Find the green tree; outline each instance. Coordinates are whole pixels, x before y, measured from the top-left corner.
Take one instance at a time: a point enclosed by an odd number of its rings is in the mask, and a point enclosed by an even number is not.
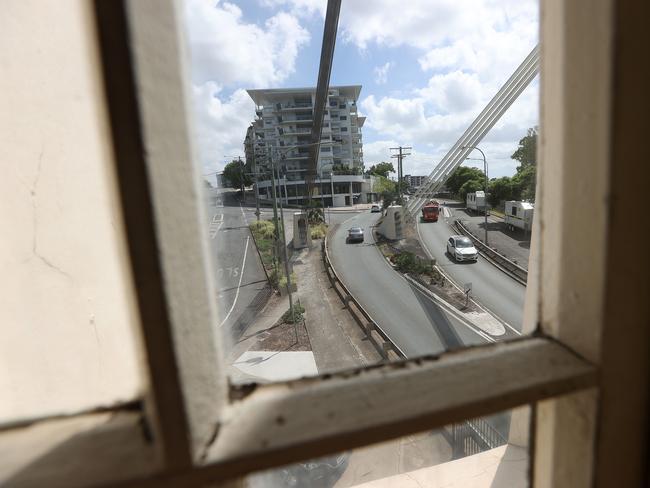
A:
[[[447,188],[455,195],[460,195],[464,201],[466,193],[461,195],[461,189],[467,182],[472,181],[477,183],[478,187],[477,189],[483,189],[484,181],[485,177],[483,171],[477,168],[465,166],[460,166],[451,174],[446,183]]]
[[[396,183],[386,177],[382,176],[377,176],[373,185],[373,192],[380,194],[386,192],[395,192],[396,188]]]
[[[389,162],[382,162],[375,165],[373,165],[368,169],[367,174],[370,175],[381,176],[388,179],[389,173],[395,173],[395,170],[393,164]]]
[[[334,164],[332,167],[332,173],[336,175],[359,175],[363,172],[360,167],[351,167],[346,165],[340,164]]]
[[[252,180],[249,174],[250,172],[246,165],[244,163],[237,160],[233,160],[224,167],[223,176],[232,188],[240,188],[243,182],[244,186],[248,186],[252,184]]]
[[[520,162],[521,166],[516,169],[518,170],[523,169],[527,166],[536,166],[537,160],[537,145],[538,127],[536,126],[528,129],[527,135],[520,139],[517,150],[511,155],[511,158]]]
[[[516,193],[515,199],[532,200],[534,201],[535,197],[536,173],[536,166],[531,165],[527,165],[522,167],[517,168],[517,173],[512,178],[512,183],[514,190],[515,195]]]
[[[477,192],[475,191],[483,190],[484,186],[484,181],[476,180],[467,180],[461,187],[458,192],[459,196],[464,202],[468,193]]]
[[[504,177],[492,179],[489,184],[489,202],[493,207],[497,207],[502,201],[512,200],[516,199],[515,197],[516,189],[513,184],[512,178],[506,176]]]
[[[519,141],[519,145],[516,151],[512,154],[511,158],[522,163],[516,168],[516,173],[512,178],[513,187],[515,187],[516,199],[533,200],[534,202],[535,196],[537,157],[537,147],[538,127],[533,127],[528,129],[527,134]]]

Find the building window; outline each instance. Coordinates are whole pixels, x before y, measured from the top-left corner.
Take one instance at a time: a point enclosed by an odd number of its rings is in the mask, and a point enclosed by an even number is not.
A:
[[[347,116],[340,116],[340,120],[347,120]]]

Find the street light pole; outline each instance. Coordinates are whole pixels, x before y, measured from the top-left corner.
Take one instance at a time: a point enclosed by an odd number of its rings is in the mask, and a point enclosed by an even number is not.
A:
[[[485,184],[484,183],[485,190],[484,213],[485,238],[485,245],[488,246],[488,230],[487,207],[488,183],[488,169],[487,164],[486,157],[483,151],[479,147],[475,146],[464,146],[460,149],[474,149],[478,150],[481,154],[483,159],[484,164]]]

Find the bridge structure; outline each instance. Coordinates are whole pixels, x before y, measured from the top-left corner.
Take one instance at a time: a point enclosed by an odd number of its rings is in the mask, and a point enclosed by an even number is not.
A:
[[[539,72],[539,45],[536,45],[515,71],[488,104],[441,160],[405,207],[407,216],[412,219],[416,217],[421,209],[437,191],[441,189],[446,181],[456,168],[460,166],[472,150],[485,136],[531,82]]]

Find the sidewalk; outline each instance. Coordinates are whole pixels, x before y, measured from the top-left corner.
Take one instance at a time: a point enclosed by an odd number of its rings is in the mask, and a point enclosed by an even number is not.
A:
[[[294,251],[294,270],[298,278],[298,294],[301,303],[305,308],[305,323],[319,373],[328,372],[377,363],[382,359],[370,342],[364,339],[364,334],[344,306],[339,297],[330,286],[322,261],[320,240],[315,240],[311,248]]]

